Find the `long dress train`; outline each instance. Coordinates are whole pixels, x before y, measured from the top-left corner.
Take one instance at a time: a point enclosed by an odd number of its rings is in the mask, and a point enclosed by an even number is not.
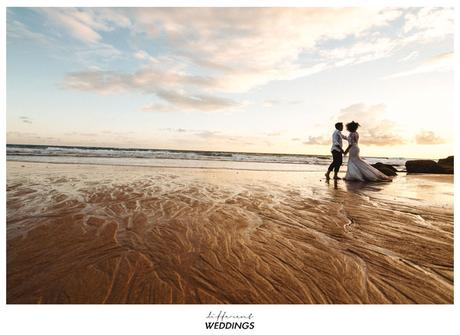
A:
[[[387,176],[372,166],[362,159],[361,159],[359,155],[360,151],[358,144],[359,140],[359,134],[356,132],[352,132],[348,137],[348,141],[350,146],[347,170],[345,180],[354,181],[390,181],[393,179]]]

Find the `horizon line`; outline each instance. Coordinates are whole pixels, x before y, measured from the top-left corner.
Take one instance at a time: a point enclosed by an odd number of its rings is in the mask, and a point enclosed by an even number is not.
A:
[[[325,156],[329,157],[331,153],[327,154],[310,154],[288,153],[264,152],[235,151],[215,150],[206,150],[184,149],[178,149],[156,148],[127,148],[121,147],[99,146],[70,145],[62,145],[34,144],[24,144],[6,143],[6,146],[24,146],[47,147],[54,147],[77,148],[82,148],[86,149],[90,148],[97,149],[107,149],[130,150],[141,150],[145,151],[152,150],[160,151],[183,152],[214,152],[234,154],[272,155],[280,155],[303,156],[311,156],[316,157],[321,156]],[[416,159],[422,159],[417,157],[375,156],[362,156],[369,158],[387,158],[385,159],[393,158]],[[454,156],[453,154],[448,156]]]

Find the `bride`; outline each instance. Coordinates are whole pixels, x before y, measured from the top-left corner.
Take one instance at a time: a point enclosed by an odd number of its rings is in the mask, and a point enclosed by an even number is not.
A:
[[[359,127],[359,123],[352,121],[345,126],[350,133],[348,139],[349,147],[345,150],[344,155],[346,155],[349,151],[349,156],[347,170],[345,180],[354,181],[391,181],[392,179],[381,172],[360,158],[359,154],[360,150],[358,145],[359,139],[359,135],[357,132],[357,128]]]

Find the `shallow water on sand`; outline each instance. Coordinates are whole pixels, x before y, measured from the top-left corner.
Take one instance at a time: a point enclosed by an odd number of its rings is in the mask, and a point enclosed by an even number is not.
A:
[[[453,176],[398,176],[392,183],[370,184],[324,181],[318,172],[293,172],[164,168],[7,162],[7,303],[336,303],[453,303]]]

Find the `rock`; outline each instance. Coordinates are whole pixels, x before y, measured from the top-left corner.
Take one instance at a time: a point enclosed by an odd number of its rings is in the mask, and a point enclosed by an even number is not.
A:
[[[438,166],[444,170],[446,172],[444,173],[453,174],[454,172],[454,156],[448,156],[447,158],[438,160]]]
[[[386,164],[379,162],[376,163],[371,165],[375,168],[381,172],[388,176],[396,176],[397,174],[397,170],[392,165]]]
[[[406,161],[405,165],[408,173],[438,173],[439,169],[437,163],[433,160],[409,160],[411,161]]]
[[[454,164],[454,156],[448,156],[448,157],[444,159],[440,159],[438,160],[438,164],[446,165],[450,165],[453,166]]]
[[[444,174],[453,174],[453,155],[445,159],[440,159],[438,163],[433,160],[416,160],[406,161],[406,167],[407,173],[421,173]]]

